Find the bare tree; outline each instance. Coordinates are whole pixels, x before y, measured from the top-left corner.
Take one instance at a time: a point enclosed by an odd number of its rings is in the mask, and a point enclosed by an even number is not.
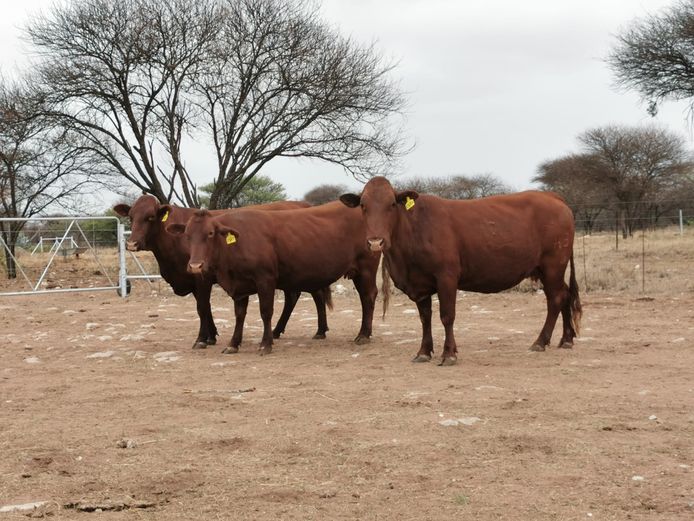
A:
[[[574,213],[576,220],[587,233],[591,233],[598,218],[603,213],[610,202],[610,192],[604,184],[604,177],[600,172],[602,164],[599,158],[592,154],[573,154],[558,159],[545,162],[538,169],[538,174],[531,180],[540,184],[542,189],[554,191],[564,197]]]
[[[586,152],[594,155],[599,162],[598,174],[603,178],[599,181],[607,186],[619,205],[619,217],[622,224],[622,231],[624,238],[633,232],[635,221],[643,210],[645,200],[654,198],[667,184],[687,174],[692,168],[691,155],[685,146],[683,138],[664,129],[653,126],[641,127],[607,126],[586,131],[578,137]]]
[[[319,19],[318,12],[309,2],[302,0],[226,0],[223,5],[223,26],[208,74],[198,87],[205,101],[200,106],[210,126],[219,165],[215,186],[228,193],[238,192],[269,161],[278,157],[310,157],[338,164],[357,177],[383,172],[385,167],[402,153],[403,143],[399,132],[391,132],[390,118],[404,107],[404,98],[395,84],[387,77],[394,66],[385,62],[372,46],[364,48],[341,36]],[[217,192],[211,195],[210,208],[217,207]]]
[[[657,15],[651,15],[636,21],[618,35],[616,44],[608,58],[608,63],[616,76],[618,85],[628,89],[635,89],[649,104],[649,111],[653,116],[657,111],[658,105],[664,100],[690,100],[690,109],[694,108],[694,3],[690,0],[677,2]]]
[[[314,206],[315,206],[338,200],[340,196],[349,190],[345,185],[323,184],[310,190],[304,195],[303,200]]]
[[[655,126],[638,127],[618,126],[613,125],[588,130],[580,135],[578,139],[583,148],[583,152],[547,162],[540,166],[539,173],[533,180],[563,195],[572,206],[576,214],[586,220],[589,230],[598,213],[612,207],[615,212],[615,218],[625,238],[633,232],[640,221],[642,227],[666,210],[666,201],[676,192],[686,186],[693,170],[692,156],[681,136]]]
[[[500,179],[488,173],[469,176],[458,175],[454,176],[423,178],[425,177],[416,177],[395,182],[397,189],[411,189],[423,193],[427,193],[450,199],[471,199],[512,192],[511,188]]]
[[[93,150],[112,165],[122,176],[141,190],[166,201],[173,197],[189,205],[197,204],[195,186],[181,156],[182,141],[195,116],[192,104],[185,97],[219,29],[213,3],[205,0],[80,0],[54,6],[50,14],[38,17],[29,24],[27,33],[41,59],[39,73],[45,91],[50,93],[51,113],[61,124],[80,134]]]
[[[44,96],[33,97],[26,83],[11,84],[0,81],[0,205],[0,217],[24,218],[43,213],[68,208],[69,203],[92,188],[95,181],[101,177],[106,178],[108,171],[89,147],[84,145],[80,135],[74,135],[62,128],[48,125],[43,115]],[[1,230],[8,278],[16,278],[15,254],[17,237],[23,226],[22,222],[3,223]]]
[[[278,157],[310,157],[338,164],[356,176],[380,172],[404,151],[401,133],[391,125],[392,116],[401,112],[405,101],[397,85],[388,78],[394,66],[385,62],[372,46],[363,48],[320,21],[315,5],[307,0],[83,0],[55,6],[49,15],[36,18],[26,30],[42,60],[39,68],[43,84],[50,89],[54,115],[80,134],[132,184],[164,201],[174,198],[189,206],[199,206],[198,194],[184,155],[185,142],[194,139],[212,143],[217,161],[209,207],[220,205],[220,193],[232,198],[270,161]]]

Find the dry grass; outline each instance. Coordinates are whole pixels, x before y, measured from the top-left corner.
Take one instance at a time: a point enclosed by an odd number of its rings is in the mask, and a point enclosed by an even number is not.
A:
[[[694,292],[694,278],[692,274],[694,263],[694,230],[686,229],[682,237],[675,228],[647,232],[643,238],[640,231],[627,240],[619,239],[619,247],[615,250],[615,236],[611,234],[577,235],[574,242],[574,255],[578,281],[582,292],[605,292],[633,294],[677,294]],[[99,287],[111,285],[105,273],[115,282],[118,277],[118,254],[116,248],[101,248],[96,252],[101,265],[96,260],[93,253],[84,250],[79,256],[57,254],[41,288]],[[43,270],[49,257],[49,253],[30,255],[28,251],[20,250],[18,257],[23,268],[31,280],[35,282]],[[0,287],[3,291],[28,289],[28,284],[21,276],[14,281],[6,281],[3,264]],[[159,273],[155,258],[148,252],[140,252],[136,255],[148,273]],[[530,292],[538,290],[540,286],[527,279],[511,291]],[[140,274],[139,268],[127,253],[128,274]],[[145,281],[137,281],[133,283],[135,291],[149,291],[150,287]],[[153,289],[168,292],[168,286],[163,283],[155,283]],[[348,281],[341,281],[347,292],[352,293],[352,284]]]
[[[584,291],[604,291],[634,294],[669,294],[690,293],[694,291],[694,278],[692,268],[694,264],[694,230],[686,230],[683,236],[674,228],[652,231],[638,232],[631,238],[624,240],[620,237],[617,250],[614,234],[598,234],[590,236],[577,236],[574,243],[574,256],[576,265],[578,282]]]

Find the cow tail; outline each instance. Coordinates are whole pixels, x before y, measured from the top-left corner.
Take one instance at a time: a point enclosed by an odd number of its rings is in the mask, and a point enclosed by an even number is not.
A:
[[[570,259],[570,269],[569,292],[569,302],[571,314],[571,324],[576,334],[579,334],[581,315],[582,317],[582,307],[580,299],[578,286],[575,274],[574,257],[572,252]]]
[[[383,295],[383,313],[382,318],[385,319],[389,303],[391,290],[390,289],[390,276],[386,265],[386,261],[385,256],[381,259],[382,282],[382,286],[381,290]]]
[[[332,291],[330,286],[324,287],[321,291],[323,295],[325,303],[326,304],[328,309],[331,311],[333,310]]]

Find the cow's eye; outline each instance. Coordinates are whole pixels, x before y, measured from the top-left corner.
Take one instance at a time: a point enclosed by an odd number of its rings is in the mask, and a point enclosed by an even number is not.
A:
[[[156,219],[152,216],[151,216],[147,218],[148,223],[149,222],[152,222]]]
[[[208,231],[208,237],[211,238],[214,236],[214,231],[210,231],[209,233]]]
[[[397,206],[397,202],[394,201],[391,206],[392,208],[393,206],[393,208]]]

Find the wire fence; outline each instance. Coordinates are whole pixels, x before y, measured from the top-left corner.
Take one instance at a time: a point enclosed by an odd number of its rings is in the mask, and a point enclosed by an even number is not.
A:
[[[592,227],[588,227],[584,221],[577,220],[574,244],[574,257],[577,278],[582,292],[608,292],[640,295],[651,294],[677,295],[686,292],[694,292],[694,212],[687,213],[676,211],[661,215],[657,225],[644,216],[618,219],[607,214],[592,221]],[[9,265],[6,251],[0,257],[0,293],[27,289],[27,280],[36,281],[42,274],[48,259],[55,258],[42,280],[40,289],[95,287],[103,286],[118,278],[119,256],[115,223],[106,221],[94,222],[87,220],[80,223],[80,231],[76,229],[65,235],[66,223],[47,219],[13,231],[3,224],[0,234],[0,240],[5,243],[15,242],[14,254],[25,273]],[[160,271],[151,252],[138,252],[135,259],[127,255],[127,272],[156,274]],[[168,291],[167,283],[142,280],[132,280],[133,292]],[[515,290],[524,291],[538,288],[530,282],[525,282]]]

